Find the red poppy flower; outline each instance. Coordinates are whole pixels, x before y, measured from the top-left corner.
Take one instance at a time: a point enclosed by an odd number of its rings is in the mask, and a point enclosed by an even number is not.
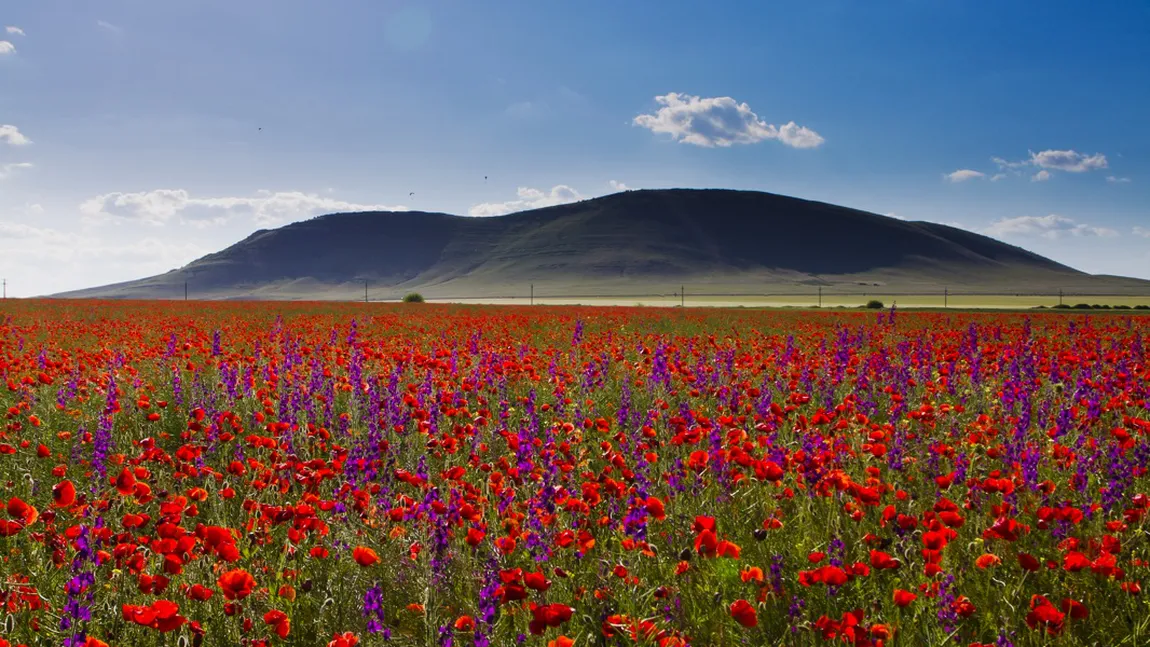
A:
[[[1033,556],[1027,553],[1018,553],[1018,560],[1020,565],[1024,570],[1031,571],[1038,571],[1041,566],[1040,562]]]
[[[359,642],[358,636],[351,632],[345,632],[341,634],[335,634],[332,639],[327,645],[327,647],[356,647]]]
[[[749,628],[755,627],[758,623],[756,610],[746,599],[739,599],[732,603],[729,610],[731,617],[742,626]]]
[[[475,627],[474,619],[469,616],[465,615],[456,619],[453,625],[456,631],[469,632],[474,631]]]
[[[977,568],[984,569],[996,566],[1002,563],[1001,558],[996,555],[990,553],[986,553],[976,558],[975,563]]]
[[[876,550],[870,550],[870,565],[876,569],[884,569],[891,570],[900,568],[901,562],[885,552]]]
[[[205,601],[211,598],[214,593],[212,589],[205,587],[200,584],[196,584],[189,588],[187,595],[191,599],[199,601]]]
[[[71,481],[65,480],[54,485],[52,489],[52,496],[55,505],[61,507],[69,507],[75,502],[76,494],[75,488]]]
[[[379,561],[379,557],[375,550],[368,547],[358,546],[352,550],[352,556],[355,562],[361,566],[365,567],[369,567],[375,564]]]
[[[129,496],[135,493],[135,488],[137,481],[136,477],[129,469],[125,467],[118,476],[112,479],[112,483],[118,492],[122,495]]]
[[[535,572],[530,572],[525,574],[524,581],[527,587],[537,591],[544,592],[551,586],[551,583],[543,572],[539,571]]]
[[[217,579],[217,583],[226,600],[241,600],[251,594],[256,584],[255,579],[247,572],[241,569],[234,569],[224,573]]]
[[[893,596],[894,603],[899,607],[906,607],[915,601],[918,596],[912,592],[901,589],[895,589]]]
[[[264,623],[273,627],[273,630],[279,638],[284,639],[290,634],[290,620],[286,614],[281,610],[273,610],[266,612],[263,616]]]
[[[646,501],[645,504],[646,511],[653,517],[658,520],[664,520],[666,516],[664,503],[658,498],[653,496],[649,496]]]

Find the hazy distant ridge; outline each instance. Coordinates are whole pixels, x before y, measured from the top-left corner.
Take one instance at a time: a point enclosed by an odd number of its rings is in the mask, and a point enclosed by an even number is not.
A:
[[[484,219],[422,212],[371,212],[334,214],[255,233],[240,242],[163,275],[57,295],[63,297],[182,298],[185,281],[194,298],[361,298],[365,279],[375,299],[417,289],[428,296],[480,296],[519,293],[528,281],[553,294],[621,294],[662,293],[682,283],[712,293],[808,289],[822,285],[838,290],[878,284],[889,290],[933,289],[944,285],[960,290],[1038,291],[1062,288],[1101,292],[1147,291],[1150,281],[1088,275],[1023,249],[971,232],[933,223],[905,221],[838,206],[760,192],[676,189],[632,191],[576,203]]]

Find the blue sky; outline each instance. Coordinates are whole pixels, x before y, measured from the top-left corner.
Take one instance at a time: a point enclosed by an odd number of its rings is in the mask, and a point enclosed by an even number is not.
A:
[[[1150,53],[1150,5],[1141,1],[982,2],[953,0],[736,2],[424,2],[381,0],[198,0],[194,2],[9,0],[0,8],[0,271],[13,295],[33,295],[159,273],[234,242],[252,231],[334,210],[392,207],[481,215],[611,193],[618,188],[717,187],[764,190],[851,206],[907,219],[951,223],[1006,239],[1087,271],[1150,277]]]

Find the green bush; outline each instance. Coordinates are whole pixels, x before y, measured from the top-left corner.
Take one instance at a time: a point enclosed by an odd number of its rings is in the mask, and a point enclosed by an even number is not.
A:
[[[425,300],[421,294],[416,292],[406,294],[403,298],[403,303],[423,303]]]
[[[871,300],[866,303],[866,308],[871,309],[883,309],[884,305],[882,301],[878,300]]]
[[[1072,307],[1075,309],[1091,309],[1091,305],[1086,303],[1078,303],[1080,304],[1076,304]]]

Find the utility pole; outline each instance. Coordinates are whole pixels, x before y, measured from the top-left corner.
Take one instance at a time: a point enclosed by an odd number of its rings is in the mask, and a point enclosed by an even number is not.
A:
[[[364,302],[368,304],[368,281],[369,280],[365,279],[364,294]]]
[[[948,308],[948,288],[944,287],[944,308]]]
[[[530,286],[530,291],[529,304],[533,306],[533,283],[531,283]]]
[[[681,301],[681,307],[685,307],[685,286],[681,285],[680,293]]]
[[[821,308],[822,306],[822,288],[820,285],[818,288],[818,307]]]

